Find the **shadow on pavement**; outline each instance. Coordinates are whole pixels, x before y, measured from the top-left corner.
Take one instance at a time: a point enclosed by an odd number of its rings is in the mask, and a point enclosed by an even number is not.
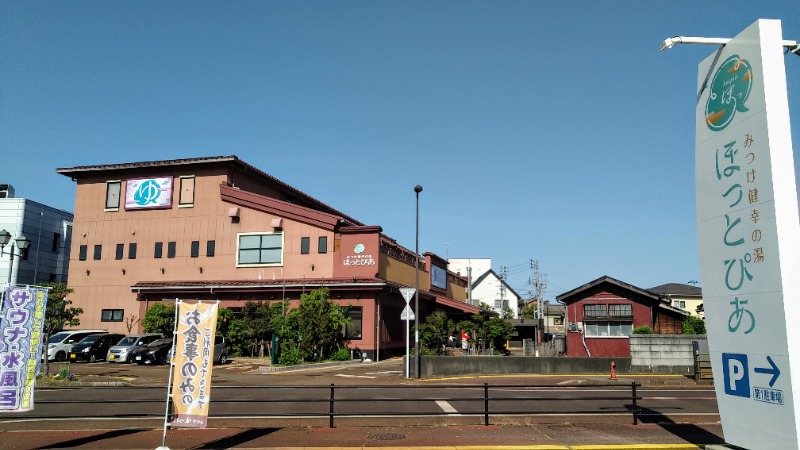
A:
[[[81,438],[60,442],[37,448],[37,450],[51,449],[70,448],[78,447],[84,445],[97,442],[106,439],[111,439],[142,432],[146,430],[134,429],[123,429],[119,430],[113,430],[98,434],[94,434]],[[113,448],[112,444],[107,448]]]
[[[268,435],[280,430],[279,428],[253,428],[244,430],[234,435],[224,438],[215,440],[198,447],[193,447],[193,450],[224,449],[235,447],[251,441]]]
[[[724,438],[708,431],[697,425],[688,423],[677,423],[660,412],[647,408],[639,408],[639,421],[643,424],[651,424],[660,426],[660,427],[687,442],[706,445],[713,444],[725,444]]]

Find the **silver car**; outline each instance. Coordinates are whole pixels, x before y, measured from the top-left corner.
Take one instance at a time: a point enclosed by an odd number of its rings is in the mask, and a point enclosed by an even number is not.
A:
[[[132,362],[131,357],[133,351],[163,337],[163,334],[153,333],[148,333],[146,334],[141,334],[128,336],[119,341],[116,345],[112,346],[107,353],[106,360],[110,362],[121,362],[128,363]]]

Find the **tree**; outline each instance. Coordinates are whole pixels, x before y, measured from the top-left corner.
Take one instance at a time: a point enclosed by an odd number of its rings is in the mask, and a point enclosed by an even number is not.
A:
[[[273,330],[273,315],[277,312],[266,302],[247,301],[242,309],[242,321],[247,333],[247,337],[251,340],[252,346],[252,354],[263,358],[268,342],[269,344]]]
[[[521,317],[527,319],[536,319],[536,310],[537,312],[536,302],[532,301],[525,305],[522,309],[521,313]]]
[[[131,313],[127,316],[124,318],[126,328],[129,334],[131,333],[133,328],[139,323],[140,319],[135,315]]]
[[[67,287],[66,283],[44,283],[39,286],[49,288],[44,325],[44,342],[48,341],[50,336],[55,332],[64,328],[64,326],[75,327],[80,325],[80,321],[79,316],[83,313],[83,309],[78,307],[72,307],[72,302],[65,297],[75,291]],[[49,364],[47,356],[47,344],[44,347],[44,373],[49,373]]]
[[[504,307],[502,311],[502,318],[505,319],[513,319],[514,317],[514,311],[509,307]]]
[[[490,341],[495,353],[503,353],[507,354],[506,343],[515,330],[514,325],[510,322],[508,320],[496,317],[493,317],[485,322],[485,334],[488,340]]]
[[[440,310],[436,310],[431,314],[427,316],[424,322],[420,326],[420,350],[421,354],[441,355],[445,354],[447,343],[454,326],[452,320],[447,317],[446,313]]]
[[[489,304],[484,302],[480,302],[479,307],[481,310],[488,311],[492,311],[493,309],[493,307]]]
[[[693,316],[689,316],[682,322],[683,328],[683,334],[706,334],[706,330],[705,321],[701,318]]]
[[[311,291],[301,296],[299,307],[288,311],[288,301],[276,303],[270,306],[273,312],[271,323],[273,329],[278,331],[281,339],[279,363],[284,364],[295,364],[301,360],[308,361],[317,361],[326,359],[335,351],[343,345],[346,341],[342,333],[345,327],[350,324],[350,320],[346,315],[347,307],[338,305],[330,299],[329,289],[324,288]]]
[[[159,302],[152,305],[147,309],[141,323],[145,332],[150,333],[160,333],[166,335],[170,335],[174,331],[175,313],[175,305]]]

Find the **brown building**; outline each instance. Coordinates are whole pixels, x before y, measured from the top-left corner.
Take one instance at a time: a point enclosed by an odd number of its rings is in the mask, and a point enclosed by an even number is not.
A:
[[[640,326],[648,326],[657,334],[682,334],[682,322],[690,313],[670,306],[668,301],[657,294],[607,276],[603,276],[582,286],[560,295],[555,299],[565,304],[567,327],[567,356],[586,357],[630,357],[629,337],[634,329]]]
[[[405,327],[400,318],[405,302],[398,288],[415,286],[415,254],[381,232],[381,226],[368,226],[233,156],[73,167],[56,170],[77,182],[69,284],[74,305],[84,309],[80,325],[127,333],[126,320],[143,317],[145,310],[154,302],[182,299],[221,300],[221,306],[237,310],[247,301],[298,300],[303,293],[322,287],[329,288],[334,301],[348,306],[352,323],[350,348],[358,348],[369,358],[404,354]],[[467,304],[467,279],[447,270],[447,262],[431,252],[420,256],[420,320],[438,308],[457,318],[479,312],[479,308]]]

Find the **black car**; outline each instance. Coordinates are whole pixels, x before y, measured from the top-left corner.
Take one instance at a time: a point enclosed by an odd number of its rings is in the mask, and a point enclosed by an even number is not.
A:
[[[95,362],[99,360],[104,360],[109,349],[124,337],[124,334],[110,333],[98,333],[89,335],[76,344],[73,345],[68,355],[70,362],[75,362],[79,360],[90,362]]]
[[[135,362],[138,364],[167,364],[169,361],[169,354],[173,344],[173,338],[169,337],[156,340],[141,348],[136,349],[132,354],[131,361]]]

